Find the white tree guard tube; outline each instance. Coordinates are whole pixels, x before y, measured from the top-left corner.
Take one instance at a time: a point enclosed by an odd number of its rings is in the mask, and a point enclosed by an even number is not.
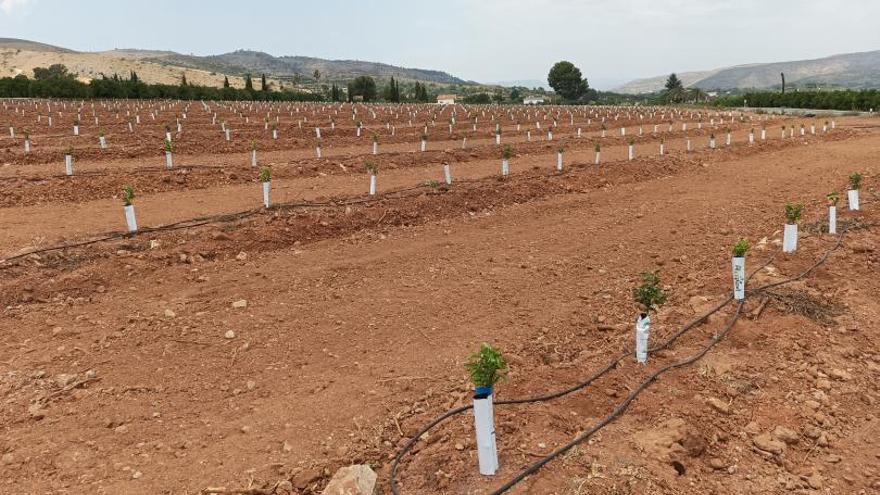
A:
[[[425,152],[427,148],[427,142],[424,140],[422,140],[421,143],[421,152]]]
[[[493,403],[492,395],[484,397],[475,396],[473,403],[474,418],[475,418],[476,439],[478,454],[478,462],[480,475],[491,476],[495,474],[498,468],[498,460],[495,435]]]
[[[733,276],[734,298],[737,300],[743,300],[745,296],[745,286],[746,282],[745,271],[745,257],[734,257],[732,260],[732,272]]]
[[[631,161],[634,159],[634,147],[633,145],[629,145],[628,148],[628,160]]]
[[[278,138],[278,131],[275,129],[273,129],[272,134],[273,140],[277,140]]]
[[[321,138],[321,132],[320,128],[315,128],[316,137],[319,139]]]
[[[257,167],[257,152],[256,150],[252,150],[251,157],[251,167]]]
[[[561,172],[563,169],[563,154],[561,153],[557,153],[557,162],[556,167],[557,171]]]
[[[859,210],[859,189],[852,189],[848,191],[847,195],[848,199],[848,205],[850,210]]]
[[[829,211],[828,224],[829,234],[837,234],[837,215],[836,206],[829,206]]]
[[[322,158],[322,149],[319,145],[319,147],[316,147],[316,157],[318,158]]]
[[[509,172],[509,161],[505,159],[503,160],[502,161],[502,176],[508,176]]]
[[[102,149],[106,149],[107,147],[106,143],[106,139],[104,136],[100,136],[99,138],[100,148]]]
[[[784,228],[783,245],[783,252],[793,252],[797,249],[798,231],[798,224],[785,224]]]
[[[26,140],[24,143],[24,147],[25,153],[30,153],[31,149],[31,144],[29,140]]]
[[[449,164],[444,164],[443,166],[444,178],[447,185],[451,185],[452,183],[452,177],[451,173],[450,166]]]
[[[378,143],[374,142],[373,144],[372,153],[373,155],[377,155],[378,153]]]
[[[601,152],[596,152],[595,157],[595,165],[600,165],[601,156]]]
[[[372,196],[376,195],[377,183],[377,177],[378,176],[370,174],[370,179],[369,194]]]
[[[134,205],[128,205],[123,207],[124,209],[128,232],[134,233],[138,230],[135,213]]]
[[[167,150],[165,154],[166,158],[166,167],[167,169],[171,169],[173,167],[173,163],[172,152],[168,151]]]
[[[648,345],[650,330],[650,315],[642,313],[636,323],[635,339],[636,341],[636,358],[638,363],[646,363],[647,359]]]
[[[267,181],[268,182],[262,182],[263,202],[265,208],[269,208],[271,204],[270,199],[270,190],[271,182]]]
[[[73,159],[72,155],[66,154],[65,157],[65,174],[68,176],[72,176],[73,172]]]

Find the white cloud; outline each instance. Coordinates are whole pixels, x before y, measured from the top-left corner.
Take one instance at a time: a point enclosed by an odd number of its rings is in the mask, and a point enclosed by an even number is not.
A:
[[[0,8],[5,14],[9,15],[22,10],[34,1],[32,0],[0,0]]]

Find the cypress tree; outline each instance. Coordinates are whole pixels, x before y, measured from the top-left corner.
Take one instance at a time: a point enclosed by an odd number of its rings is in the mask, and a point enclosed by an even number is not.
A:
[[[187,86],[187,81],[185,73],[183,73],[181,78],[181,82],[180,85],[183,86]]]
[[[228,76],[225,76],[224,79],[223,87],[225,88],[229,88],[230,86],[229,79],[228,81]]]
[[[264,72],[261,76],[261,83],[262,91],[268,91],[269,89],[267,84],[266,75]]]
[[[249,73],[245,75],[245,90],[253,91],[253,84],[252,80],[251,75]]]

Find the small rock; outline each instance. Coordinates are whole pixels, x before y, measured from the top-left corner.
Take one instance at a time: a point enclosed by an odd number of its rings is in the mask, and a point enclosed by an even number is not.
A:
[[[729,405],[725,402],[719,399],[713,397],[707,400],[707,402],[713,409],[726,415],[730,413],[730,409]]]
[[[132,475],[132,479],[139,479],[143,476],[142,472],[139,471],[135,471]]]
[[[239,300],[232,303],[232,307],[235,308],[245,308],[248,306],[248,302],[245,300]]]
[[[832,387],[831,383],[829,380],[820,378],[816,380],[816,385],[815,383],[816,388],[820,389],[821,390],[830,390]]]
[[[6,453],[2,455],[2,458],[0,458],[0,463],[1,461],[3,465],[9,465],[13,463],[14,461],[14,457],[12,453]]]
[[[176,317],[176,313],[173,310],[169,309],[165,309],[164,312],[164,316],[167,318],[174,318]]]
[[[237,260],[240,261],[246,261],[248,258],[248,256],[246,252],[240,252],[236,257]]]
[[[282,451],[288,453],[286,452],[291,452],[293,449],[292,445],[287,441],[285,440],[282,444]]]
[[[769,433],[764,433],[753,438],[753,444],[760,450],[774,454],[781,454],[785,452],[786,448],[786,444],[773,438]]]
[[[295,475],[291,480],[294,486],[298,490],[303,490],[313,483],[319,480],[323,475],[321,470],[317,468],[310,468],[302,471]]]
[[[833,369],[828,372],[828,375],[832,378],[843,381],[848,381],[852,379],[852,375],[845,370],[837,369]]]
[[[354,465],[346,467],[340,468],[334,475],[322,493],[325,495],[372,495],[375,493],[377,477],[376,473],[367,465]]]
[[[776,426],[771,435],[776,439],[781,441],[789,445],[794,444],[799,442],[799,435],[794,431],[790,429],[783,426]]]
[[[719,470],[727,468],[727,463],[726,463],[721,459],[716,457],[712,457],[714,458],[709,459],[709,465],[712,469],[717,470]]]
[[[77,376],[74,374],[58,374],[55,379],[57,385],[62,388],[72,384],[76,381]]]
[[[823,479],[820,474],[814,473],[813,475],[809,476],[806,480],[810,487],[815,490],[820,490],[823,486]]]
[[[228,339],[234,339],[236,336],[235,332],[232,330],[228,330],[224,335],[225,338]]]
[[[150,240],[149,247],[151,249],[156,249],[160,247],[161,246],[161,242],[158,240],[157,240],[153,239],[155,240]]]
[[[454,443],[454,447],[457,451],[461,451],[465,448],[463,444],[459,442]]]
[[[28,413],[31,418],[35,420],[40,420],[46,417],[46,410],[39,404],[33,404],[28,407]]]

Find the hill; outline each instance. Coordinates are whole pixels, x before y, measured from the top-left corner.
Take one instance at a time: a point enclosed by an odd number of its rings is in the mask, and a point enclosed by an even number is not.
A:
[[[709,90],[750,89],[769,89],[779,87],[781,83],[780,73],[785,73],[787,84],[798,86],[810,85],[831,86],[854,89],[880,88],[880,50],[867,52],[835,55],[817,59],[759,64],[742,65],[701,72],[690,72],[678,74],[686,86]],[[668,75],[633,81],[616,89],[619,92],[632,94],[653,92],[661,90]]]
[[[244,50],[209,56],[184,55],[177,52],[133,49],[117,49],[100,52],[82,52],[31,41],[0,37],[0,77],[13,77],[20,74],[31,76],[33,69],[57,63],[64,64],[83,81],[114,74],[126,76],[133,70],[137,72],[141,80],[150,83],[177,84],[184,73],[189,83],[220,87],[227,76],[234,87],[243,87],[245,74],[268,74],[270,82],[315,84],[313,73],[317,70],[321,73],[321,82],[346,82],[358,76],[367,75],[383,80],[393,77],[403,80],[425,82],[446,85],[477,85],[442,71],[401,67],[383,63],[353,60],[331,60],[301,56],[275,56],[263,52]]]

